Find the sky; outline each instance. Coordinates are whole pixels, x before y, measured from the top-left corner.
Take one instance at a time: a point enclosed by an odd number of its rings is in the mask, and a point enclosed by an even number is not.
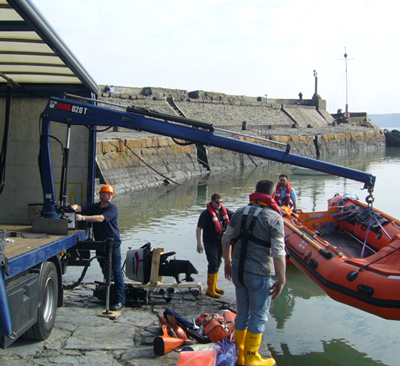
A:
[[[315,91],[314,69],[317,74],[317,92],[327,103],[327,111],[334,113],[340,108],[345,110],[347,96],[349,112],[366,112],[370,114],[400,113],[400,79],[398,69],[400,57],[400,30],[397,11],[393,6],[393,0],[338,0],[332,1],[310,0],[139,0],[33,0],[34,4],[96,82],[101,85],[140,87],[160,87],[173,89],[214,91],[226,94],[296,99],[301,91],[304,99],[311,99]]]

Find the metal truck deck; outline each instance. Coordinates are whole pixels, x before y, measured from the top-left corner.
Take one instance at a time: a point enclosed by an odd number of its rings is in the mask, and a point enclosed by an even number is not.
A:
[[[4,252],[9,261],[9,267],[10,277],[20,273],[43,261],[68,249],[75,245],[77,241],[86,240],[86,230],[77,230],[69,231],[68,235],[60,235],[38,234],[32,232],[32,226],[26,225],[0,225],[0,232],[5,229],[7,233],[17,233],[19,236],[11,237],[7,236],[7,239],[11,239],[14,241],[6,244]]]

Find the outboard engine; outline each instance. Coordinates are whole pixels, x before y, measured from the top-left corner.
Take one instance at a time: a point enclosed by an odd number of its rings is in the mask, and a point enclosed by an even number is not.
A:
[[[140,282],[146,284],[150,281],[151,267],[151,245],[149,241],[139,249],[134,249],[128,250],[126,257],[126,275],[129,279]]]
[[[127,252],[126,259],[126,276],[132,280],[141,282],[142,284],[146,284],[150,281],[152,261],[152,257],[153,253],[151,249],[151,244],[149,241],[139,249],[132,249]],[[159,276],[170,276],[174,277],[177,283],[182,283],[179,279],[179,274],[183,273],[187,276],[183,279],[188,282],[195,281],[191,275],[192,274],[198,274],[197,269],[192,265],[190,261],[172,259],[174,260],[167,261],[168,257],[177,253],[175,252],[168,252],[160,255]]]

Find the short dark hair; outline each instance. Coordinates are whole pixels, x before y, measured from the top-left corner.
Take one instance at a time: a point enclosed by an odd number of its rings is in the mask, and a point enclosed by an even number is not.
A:
[[[211,196],[211,200],[214,201],[221,198],[219,194],[215,193]]]
[[[279,179],[283,177],[287,179],[288,181],[288,176],[285,174],[281,174],[279,177]]]
[[[267,194],[267,195],[271,196],[273,192],[274,186],[274,182],[270,181],[272,180],[265,179],[260,181],[259,181],[256,186],[256,192],[261,193]]]

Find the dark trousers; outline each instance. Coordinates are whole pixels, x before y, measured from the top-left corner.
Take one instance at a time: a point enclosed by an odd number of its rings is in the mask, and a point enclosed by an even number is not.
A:
[[[206,256],[208,263],[208,273],[211,274],[216,274],[219,270],[222,260],[222,244],[216,245],[211,245],[204,243],[205,250]]]
[[[125,304],[125,289],[124,278],[121,265],[121,241],[115,241],[113,250],[112,255],[112,274],[114,282],[116,295],[116,302],[119,303]],[[104,275],[106,272],[106,259],[107,253],[99,251],[96,251],[96,255],[99,256],[98,261]]]

